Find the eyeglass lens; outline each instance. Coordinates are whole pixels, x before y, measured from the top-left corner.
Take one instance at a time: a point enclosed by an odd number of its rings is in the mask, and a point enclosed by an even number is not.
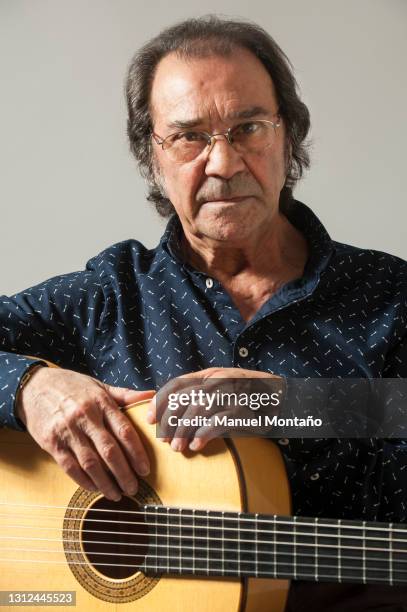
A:
[[[255,121],[241,124],[236,126],[228,132],[229,136],[228,139],[230,143],[238,153],[257,152],[261,151],[272,145],[275,138],[275,125],[270,122]],[[173,159],[177,161],[189,161],[199,156],[206,148],[210,144],[210,139],[209,135],[202,132],[186,131],[171,136],[164,140],[164,148]],[[216,138],[222,135],[213,135],[212,138]]]

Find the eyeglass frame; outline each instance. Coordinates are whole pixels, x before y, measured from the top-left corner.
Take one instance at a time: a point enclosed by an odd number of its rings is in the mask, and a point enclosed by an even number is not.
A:
[[[278,123],[265,119],[253,119],[251,122],[249,119],[229,128],[226,132],[216,133],[210,134],[205,131],[195,130],[197,133],[202,134],[207,137],[207,147],[209,144],[209,149],[207,152],[207,156],[211,152],[216,141],[216,136],[224,136],[229,144],[234,148],[231,139],[231,134],[234,129],[246,123],[255,122],[267,123],[272,125],[274,129],[275,129],[281,126],[281,116],[277,110],[272,116],[276,116],[280,119]],[[157,145],[161,146],[163,151],[165,151],[164,146],[165,141],[171,137],[185,132],[194,131],[192,128],[191,129],[179,130],[178,132],[174,132],[163,138],[154,132],[150,133]],[[190,161],[197,159],[205,149],[194,158]],[[170,146],[167,150],[171,150]]]

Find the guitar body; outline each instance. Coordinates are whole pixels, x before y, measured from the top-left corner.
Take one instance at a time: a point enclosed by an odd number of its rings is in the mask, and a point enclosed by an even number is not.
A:
[[[288,591],[289,581],[264,578],[222,578],[186,576],[149,576],[136,569],[124,578],[109,577],[90,562],[84,544],[73,542],[75,534],[83,527],[87,510],[101,495],[82,490],[64,473],[49,455],[41,450],[28,434],[0,429],[0,590],[15,591],[76,591],[76,611],[130,610],[134,612],[157,612],[167,608],[174,612],[283,612]],[[145,423],[146,403],[128,408],[127,414],[139,431],[150,458],[152,472],[141,484],[139,493],[135,497],[136,502],[174,507],[228,511],[241,511],[285,515],[290,514],[289,487],[282,458],[277,447],[268,440],[259,438],[237,438],[230,444],[221,439],[214,440],[200,453],[176,453],[155,437],[155,426]],[[38,607],[24,605],[26,609],[38,610]]]

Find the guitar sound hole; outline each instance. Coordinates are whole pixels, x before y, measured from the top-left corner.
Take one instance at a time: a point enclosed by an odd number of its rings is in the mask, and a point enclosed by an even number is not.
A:
[[[148,548],[148,527],[145,523],[143,512],[132,498],[123,496],[119,502],[114,502],[102,497],[96,500],[87,511],[83,523],[81,536],[83,549],[89,560],[96,570],[108,578],[119,579],[128,578],[143,568],[139,567],[144,563]]]

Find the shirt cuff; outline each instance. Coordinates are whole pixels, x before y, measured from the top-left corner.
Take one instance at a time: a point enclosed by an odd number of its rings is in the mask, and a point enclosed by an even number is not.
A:
[[[34,359],[11,353],[0,353],[0,427],[6,427],[21,431],[26,431],[26,428],[22,421],[16,416],[16,400],[18,391],[23,377],[33,368],[38,365],[47,366],[46,362],[39,359]]]

